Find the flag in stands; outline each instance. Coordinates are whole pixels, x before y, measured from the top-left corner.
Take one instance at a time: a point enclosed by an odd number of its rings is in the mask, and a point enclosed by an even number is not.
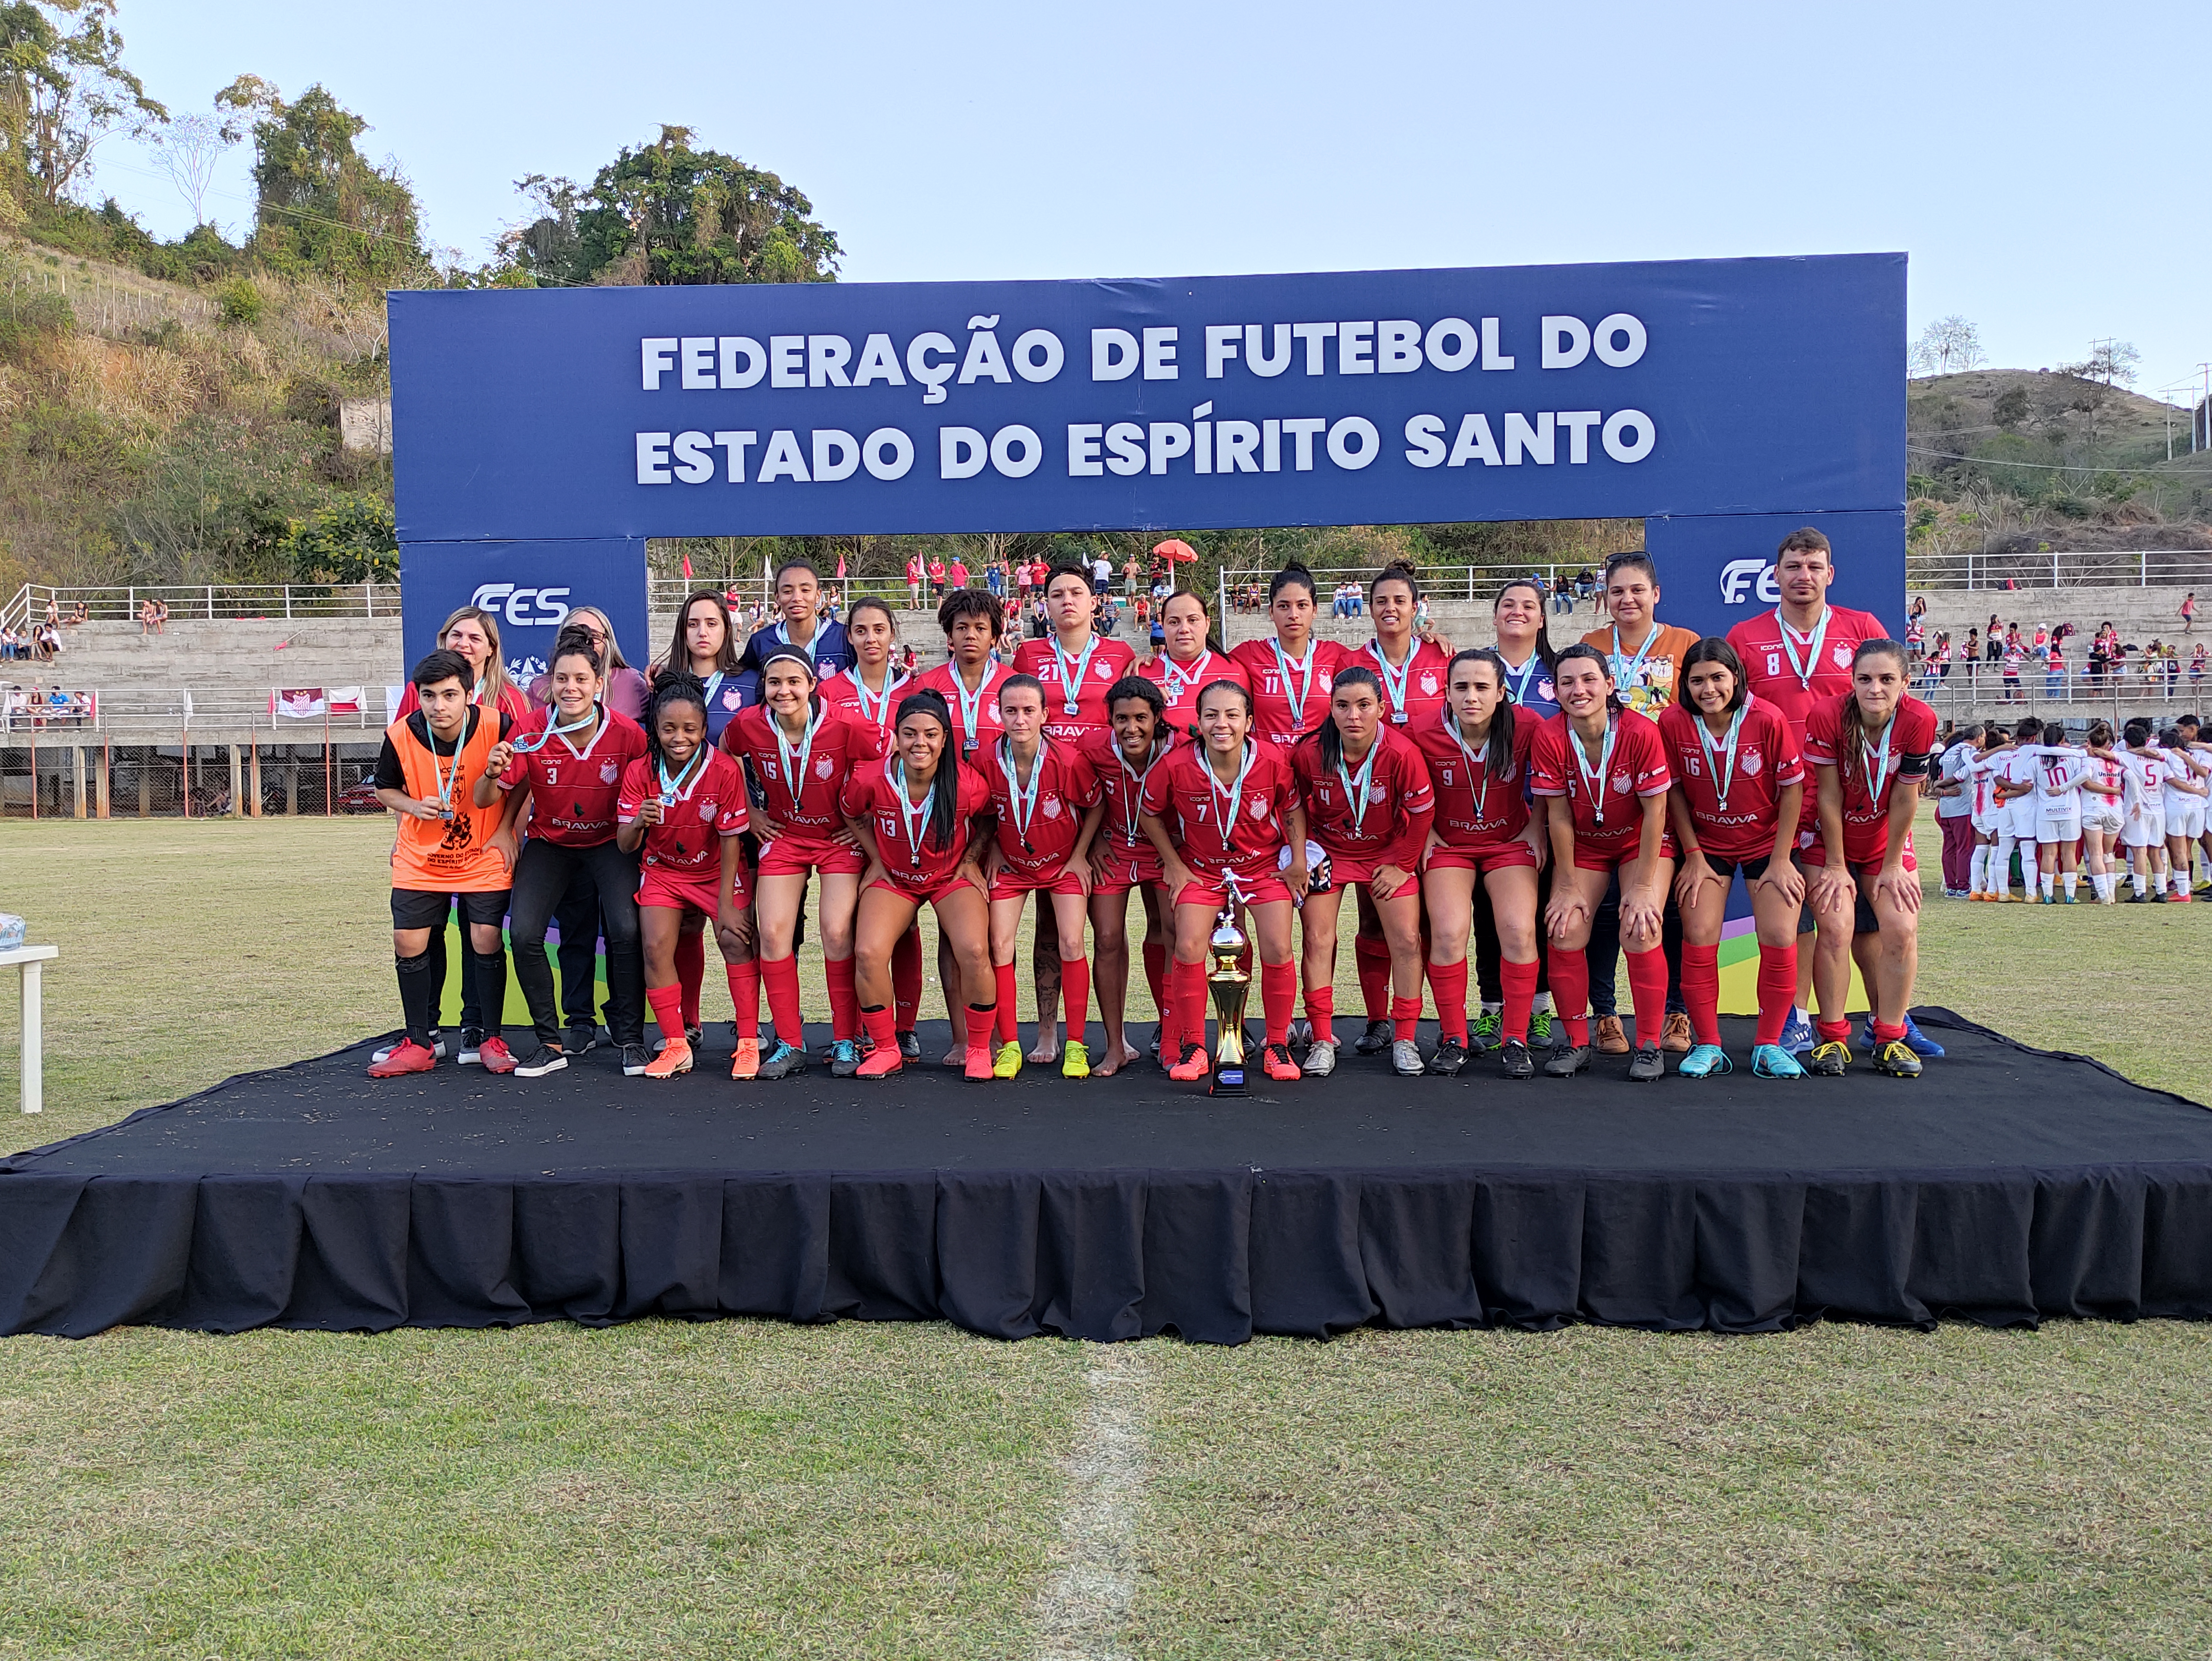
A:
[[[327,714],[333,717],[360,715],[362,712],[365,697],[363,686],[356,685],[329,689],[326,700]]]
[[[277,689],[272,691],[270,707],[272,716],[294,719],[322,720],[329,709],[323,688],[300,689]]]

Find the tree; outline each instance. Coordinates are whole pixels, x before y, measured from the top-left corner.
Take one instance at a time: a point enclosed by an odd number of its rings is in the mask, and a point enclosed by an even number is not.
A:
[[[273,85],[245,75],[217,94],[216,106],[257,117],[251,130],[256,151],[257,227],[251,245],[255,254],[278,271],[308,271],[387,286],[426,274],[429,262],[420,240],[416,204],[411,189],[395,166],[374,167],[359,154],[353,141],[369,128],[363,119],[343,107],[319,83],[289,103]]]
[[[2031,412],[2030,400],[2025,388],[2016,386],[2008,390],[1994,401],[1991,411],[1992,418],[1999,429],[2012,433],[2026,422]]]
[[[2099,381],[2106,386],[2133,384],[2136,379],[2141,354],[2131,344],[2106,338],[2093,342],[2092,355],[2079,363],[2062,365],[2058,372],[2081,379]]]
[[[220,122],[211,116],[194,113],[173,119],[166,131],[156,135],[148,147],[192,213],[195,229],[210,222],[204,206],[215,170],[224,153],[240,141],[236,125]]]
[[[305,519],[293,521],[287,545],[294,561],[295,581],[348,583],[394,581],[398,575],[398,547],[393,507],[372,497],[350,496]]]
[[[1961,315],[1954,314],[1928,324],[1913,346],[1909,359],[1911,370],[1923,374],[1949,374],[1967,371],[1986,362],[1976,326]]]
[[[142,82],[122,63],[123,40],[112,25],[116,0],[16,0],[0,7],[0,167],[4,167],[6,193],[16,205],[56,207],[92,174],[91,153],[102,140],[118,131],[137,137],[169,119],[165,107],[146,95]]]

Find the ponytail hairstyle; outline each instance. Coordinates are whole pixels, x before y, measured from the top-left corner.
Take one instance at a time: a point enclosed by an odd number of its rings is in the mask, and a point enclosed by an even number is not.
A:
[[[2091,722],[2086,736],[2087,745],[2094,748],[2110,748],[2114,736],[2113,731],[2109,722],[2100,717]]]
[[[890,628],[894,644],[897,640],[897,624],[896,616],[887,602],[875,596],[864,596],[853,601],[846,610],[844,623],[848,629],[853,619],[863,610],[872,610],[881,612]]]
[[[2045,746],[2056,748],[2064,746],[2066,740],[2065,730],[2063,723],[2053,721],[2045,722],[2041,728],[2040,741]],[[2178,741],[2178,733],[2175,737]]]
[[[648,755],[657,768],[665,768],[665,759],[659,745],[659,719],[671,707],[689,703],[699,709],[702,729],[707,722],[707,697],[703,683],[689,671],[664,671],[657,677],[645,711],[645,727]]]
[[[908,694],[897,707],[892,731],[911,716],[920,715],[936,721],[945,735],[939,762],[931,786],[931,808],[926,840],[941,852],[951,847],[957,818],[957,803],[960,768],[965,764],[954,739],[951,716],[945,699],[934,691],[924,690]]]
[[[1404,583],[1409,589],[1413,599],[1417,605],[1422,599],[1423,592],[1416,574],[1416,569],[1410,560],[1397,558],[1388,563],[1369,585],[1368,597],[1371,605],[1376,590],[1385,582],[1396,581]]]
[[[1516,704],[1509,694],[1503,696],[1491,721],[1485,749],[1485,771],[1490,777],[1503,778],[1510,768],[1514,748]],[[1481,662],[1490,666],[1503,692],[1509,672],[1502,655],[1492,648],[1465,648],[1455,654],[1448,667],[1446,680],[1448,688],[1454,672],[1462,663]],[[1455,724],[1459,717],[1448,706],[1445,718]]]
[[[1174,590],[1162,601],[1154,619],[1164,626],[1165,608],[1179,599],[1188,598],[1197,605],[1207,624],[1205,640],[1205,650],[1227,656],[1227,648],[1220,640],[1208,601],[1201,592],[1194,588]],[[1163,645],[1162,654],[1165,654]]]
[[[591,666],[596,677],[604,678],[607,666],[597,645],[589,633],[579,627],[565,626],[559,630],[548,662],[548,672],[564,656],[582,657]],[[613,639],[609,636],[609,647],[611,651]]]
[[[1493,621],[1496,614],[1498,601],[1507,592],[1516,587],[1526,588],[1534,594],[1537,599],[1538,622],[1535,642],[1536,655],[1547,671],[1555,671],[1559,655],[1548,636],[1548,597],[1540,583],[1529,577],[1514,577],[1501,584],[1497,596],[1493,597]]]
[[[1571,661],[1586,660],[1597,665],[1607,683],[1606,706],[1609,716],[1621,713],[1624,707],[1613,684],[1613,674],[1610,664],[1605,654],[1586,642],[1577,642],[1559,651],[1552,665],[1555,678],[1560,666]]]
[[[1312,572],[1302,563],[1292,561],[1287,563],[1274,574],[1269,583],[1267,593],[1269,605],[1285,587],[1302,586],[1307,590],[1310,599],[1318,603],[1317,586]]]
[[[2186,743],[2178,727],[2167,727],[2159,733],[2159,741],[2160,747],[2169,750],[2179,751],[2186,749]]]
[[[1734,682],[1733,694],[1725,709],[1731,714],[1744,708],[1750,696],[1746,676],[1739,655],[1723,637],[1708,636],[1701,639],[1686,652],[1677,672],[1677,689],[1686,686],[1687,672],[1693,666],[1708,663],[1717,664],[1731,672]],[[1677,695],[1693,716],[1701,715],[1689,699],[1686,691],[1679,691]]]
[[[1319,722],[1310,740],[1316,743],[1323,768],[1333,770],[1342,764],[1342,737],[1332,714]],[[1331,694],[1347,686],[1364,685],[1373,690],[1379,703],[1387,703],[1377,675],[1371,670],[1364,666],[1352,666],[1340,670],[1334,677]],[[1382,741],[1378,732],[1376,742]]]

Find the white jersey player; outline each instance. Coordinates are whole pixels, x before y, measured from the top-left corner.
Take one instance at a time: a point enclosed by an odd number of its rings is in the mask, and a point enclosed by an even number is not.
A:
[[[2052,721],[2043,728],[2043,743],[2036,748],[2038,787],[2033,800],[2036,816],[2035,837],[2039,849],[2040,900],[2046,904],[2060,903],[2056,889],[2057,878],[2063,876],[2063,904],[2076,904],[2078,876],[2075,867],[2075,845],[2081,837],[2081,806],[2080,790],[2089,772],[2086,751],[2066,743],[2064,728]]]
[[[2112,858],[2124,824],[2127,765],[2112,749],[2113,735],[2110,724],[2101,720],[2093,722],[2088,732],[2082,779],[2076,791],[2081,800],[2083,856],[2099,903],[2114,904],[2117,873]]]
[[[2205,828],[2208,788],[2201,764],[2192,756],[2179,729],[2169,727],[2160,734],[2160,746],[2166,761],[2166,773],[2162,789],[2170,871],[2170,895],[2183,902],[2191,899],[2191,849]]]
[[[2164,789],[2167,764],[2164,751],[2150,746],[2150,722],[2139,718],[2129,721],[2124,732],[2128,746],[2121,757],[2128,770],[2122,841],[2128,851],[2133,900],[2145,901],[2147,888],[2162,901],[2166,894],[2169,865],[2164,811]]]

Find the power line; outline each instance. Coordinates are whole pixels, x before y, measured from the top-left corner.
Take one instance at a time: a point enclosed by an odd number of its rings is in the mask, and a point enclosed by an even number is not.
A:
[[[1952,460],[1992,467],[2012,467],[2072,472],[2122,472],[2141,470],[2142,464],[2115,465],[2090,463],[2076,464],[2041,464],[1942,452],[1908,443],[1905,447],[1909,453],[1933,459]]]

